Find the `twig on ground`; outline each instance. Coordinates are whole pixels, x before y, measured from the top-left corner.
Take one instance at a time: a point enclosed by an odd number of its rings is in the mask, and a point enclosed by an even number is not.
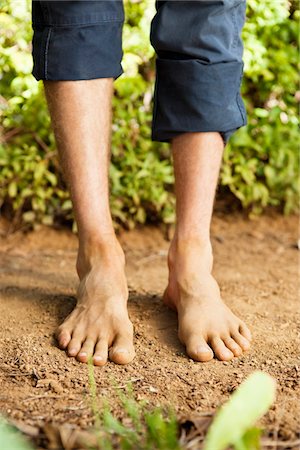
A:
[[[142,380],[142,378],[131,378],[128,383],[127,383],[123,385],[116,386],[115,388],[118,389],[123,389],[127,388],[129,382],[130,383],[132,383]]]
[[[292,441],[280,441],[274,440],[274,441],[267,439],[262,439],[262,446],[280,448],[285,448],[283,449],[290,448],[299,448],[300,446],[300,439],[299,439]]]
[[[25,398],[20,401],[25,402],[33,400],[36,400],[44,398],[55,399],[62,398],[62,396],[56,395],[47,395],[47,393],[39,395],[38,395]]]

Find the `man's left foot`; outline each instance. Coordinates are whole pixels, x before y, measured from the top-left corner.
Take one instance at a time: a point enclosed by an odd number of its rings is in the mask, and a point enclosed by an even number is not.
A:
[[[209,242],[205,243],[195,239],[178,240],[174,238],[170,249],[168,261],[169,269],[169,283],[164,295],[164,302],[169,306],[177,311],[179,324],[179,339],[186,347],[187,354],[194,360],[204,362],[211,360],[214,356],[223,361],[230,361],[234,356],[239,356],[250,348],[251,334],[244,322],[234,315],[221,299],[219,287],[211,273],[213,262],[212,250]]]

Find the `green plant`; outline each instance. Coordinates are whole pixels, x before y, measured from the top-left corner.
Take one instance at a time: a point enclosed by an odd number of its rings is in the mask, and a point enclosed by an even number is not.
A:
[[[91,399],[91,407],[95,421],[95,431],[98,437],[98,447],[102,450],[109,450],[115,448],[122,450],[140,449],[141,450],[181,450],[178,440],[178,425],[177,420],[173,411],[169,409],[165,411],[160,407],[149,410],[146,402],[137,402],[133,395],[132,386],[128,384],[125,392],[118,391],[118,396],[120,400],[122,409],[126,416],[126,425],[120,420],[113,415],[107,402],[103,402],[99,408],[96,388],[96,384],[94,374],[94,367],[91,361],[88,363],[90,395]]]
[[[268,205],[277,206],[282,205],[285,214],[296,210],[299,199],[299,120],[296,106],[299,101],[298,82],[299,63],[297,41],[299,33],[299,3],[295,2],[266,0],[262,2],[254,0],[248,0],[247,19],[243,32],[245,47],[244,59],[245,65],[245,73],[243,85],[243,97],[246,102],[248,117],[248,125],[239,130],[232,138],[230,144],[225,150],[224,161],[221,177],[221,184],[228,187],[240,201],[244,207],[249,209],[254,213],[261,213]]]
[[[21,434],[21,433],[11,426],[2,418],[0,418],[0,443],[1,449],[6,450],[33,450],[33,448],[28,442]]]
[[[220,409],[217,413],[209,430],[204,445],[204,450],[226,450],[229,445],[233,445],[235,450],[260,450],[260,445],[259,440],[260,434],[260,430],[254,427],[255,423],[266,413],[275,400],[275,391],[276,387],[275,380],[266,373],[257,371],[253,373],[241,384],[228,401]]]
[[[169,409],[165,412],[161,406],[150,410],[147,406],[147,402],[136,401],[133,395],[132,386],[128,383],[127,390],[118,393],[122,409],[126,419],[126,425],[112,414],[107,402],[102,403],[99,407],[93,363],[89,361],[88,368],[91,405],[94,421],[94,432],[97,437],[97,449],[104,450],[118,449],[123,450],[183,450],[186,445],[179,443],[179,424],[173,411]],[[268,374],[261,372],[253,372],[240,386],[227,402],[218,411],[210,427],[204,442],[204,450],[225,450],[231,445],[236,450],[260,450],[260,430],[254,427],[256,422],[265,414],[275,400],[275,381]],[[25,450],[32,450],[30,444],[24,439],[20,433],[10,426],[2,419],[0,419],[0,441],[2,449]]]
[[[165,415],[161,407],[150,411],[146,408],[147,404],[143,402],[138,402],[133,398],[132,386],[128,385],[125,393],[118,393],[122,408],[127,416],[126,426],[119,420],[113,416],[107,403],[99,407],[97,397],[96,384],[94,376],[94,367],[90,360],[89,365],[89,381],[92,411],[95,419],[96,430],[99,434],[99,448],[104,450],[114,448],[112,443],[115,443],[117,448],[127,450],[137,448],[141,450],[164,450],[185,448],[179,444],[179,426],[174,413],[169,410]],[[260,450],[260,440],[261,430],[255,427],[256,422],[268,411],[275,399],[276,384],[274,379],[264,372],[256,371],[245,380],[216,414],[205,438],[203,450],[225,450],[231,445],[236,450]],[[130,423],[128,427],[128,418]]]

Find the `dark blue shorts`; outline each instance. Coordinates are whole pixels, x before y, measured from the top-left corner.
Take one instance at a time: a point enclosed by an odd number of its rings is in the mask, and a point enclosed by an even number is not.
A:
[[[167,0],[156,2],[156,12],[151,24],[150,41],[157,54],[152,131],[152,139],[156,141],[169,141],[177,135],[186,132],[198,132],[217,131],[221,133],[225,142],[235,130],[246,124],[246,113],[240,94],[240,88],[243,72],[243,45],[240,34],[245,20],[246,0]],[[125,18],[122,0],[91,1],[87,0],[32,1],[33,37],[33,74],[37,80],[76,80],[102,78],[118,78],[123,72],[121,62],[123,53],[122,48],[122,27]]]

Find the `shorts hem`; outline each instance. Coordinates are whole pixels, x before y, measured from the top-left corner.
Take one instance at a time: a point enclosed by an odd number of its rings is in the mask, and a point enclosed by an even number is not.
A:
[[[215,64],[204,64],[199,60],[169,60],[157,58],[157,77],[155,86],[152,131],[151,137],[153,141],[168,142],[177,135],[189,132],[219,132],[226,143],[233,132],[247,123],[247,114],[240,93],[240,88],[243,70],[243,61],[233,61]]]
[[[74,81],[89,80],[107,78],[113,78],[115,82],[124,72],[124,70],[122,69],[115,73],[114,73],[102,71],[94,73],[87,74],[81,77],[79,76],[73,76],[70,74],[63,76],[53,76],[49,77],[49,76],[46,77],[38,73],[38,71],[33,70],[32,73],[33,77],[38,81]]]
[[[209,128],[200,126],[196,128],[186,130],[163,132],[158,131],[152,132],[151,139],[152,141],[159,142],[169,143],[176,137],[182,134],[191,133],[199,133],[218,132],[221,136],[225,145],[227,144],[231,136],[240,128],[246,125],[248,121],[244,121],[241,125],[238,126],[234,129],[223,131],[213,128],[214,127]]]
[[[115,81],[124,72],[121,63],[123,54],[122,43],[122,22],[115,22],[109,25],[102,23],[97,26],[88,26],[84,28],[67,28],[45,27],[34,31],[33,39],[32,54],[34,63],[32,73],[36,80],[63,81],[69,81],[84,80],[102,78],[113,78]],[[101,34],[101,40],[98,39]]]

